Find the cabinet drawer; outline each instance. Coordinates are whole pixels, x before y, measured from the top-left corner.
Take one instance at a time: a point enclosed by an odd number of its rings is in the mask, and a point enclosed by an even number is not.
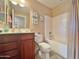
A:
[[[18,59],[18,56],[13,56],[15,57],[11,57],[10,59]]]
[[[0,35],[0,42],[1,44],[3,40],[3,36],[1,35]]]
[[[0,52],[4,51],[3,50],[3,47],[1,43],[0,45]]]
[[[26,35],[21,35],[21,40],[32,39],[34,39],[34,35],[32,34],[28,34]]]
[[[2,40],[3,36],[4,35],[0,35],[0,40]]]
[[[5,52],[1,55],[6,56],[8,56],[10,58],[16,56],[18,56],[18,51],[17,50],[13,50],[11,51]]]
[[[5,52],[0,54],[0,56],[3,56],[1,57],[0,58],[1,59],[8,59],[15,58],[15,56],[18,56],[17,50],[13,50],[11,51]]]
[[[12,57],[10,57],[6,55],[7,56],[4,56],[0,57],[0,59],[20,59],[16,56]]]
[[[8,42],[18,41],[17,40],[17,36],[15,35],[4,35],[3,37],[3,41],[2,39],[3,43]]]
[[[17,42],[14,42],[10,43],[2,44],[2,48],[4,49],[1,50],[5,51],[13,49],[15,49],[19,46],[17,46]]]

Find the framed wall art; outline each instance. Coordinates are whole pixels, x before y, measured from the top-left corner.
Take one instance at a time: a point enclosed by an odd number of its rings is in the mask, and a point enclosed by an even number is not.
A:
[[[38,24],[39,22],[39,13],[38,12],[34,10],[33,13],[32,17],[33,19],[33,24]]]

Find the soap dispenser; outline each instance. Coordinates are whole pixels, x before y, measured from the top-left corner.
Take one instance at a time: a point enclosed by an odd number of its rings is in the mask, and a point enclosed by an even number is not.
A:
[[[9,27],[8,24],[4,24],[3,30],[5,31],[3,32],[8,32],[9,31]]]

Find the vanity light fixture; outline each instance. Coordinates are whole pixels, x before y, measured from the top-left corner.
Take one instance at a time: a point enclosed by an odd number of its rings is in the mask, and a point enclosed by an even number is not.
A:
[[[9,0],[13,3],[12,4],[21,6],[22,7],[28,6],[28,3],[24,0]]]
[[[26,7],[24,5],[20,3],[19,5],[22,7]]]
[[[17,2],[15,1],[9,0],[13,3],[11,4],[17,5]]]
[[[25,0],[19,0],[22,2],[20,3],[25,3]]]

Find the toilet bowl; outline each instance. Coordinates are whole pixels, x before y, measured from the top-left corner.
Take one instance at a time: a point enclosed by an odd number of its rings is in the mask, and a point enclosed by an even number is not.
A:
[[[39,51],[41,54],[42,59],[49,59],[49,53],[51,50],[51,46],[47,43],[43,41],[43,37],[42,34],[38,33],[35,33],[35,41],[38,45]],[[40,54],[39,53],[39,55],[40,55]]]
[[[51,49],[51,46],[48,44],[44,42],[40,43],[39,44],[40,50],[45,53],[46,52],[47,53],[48,52],[49,53]]]

